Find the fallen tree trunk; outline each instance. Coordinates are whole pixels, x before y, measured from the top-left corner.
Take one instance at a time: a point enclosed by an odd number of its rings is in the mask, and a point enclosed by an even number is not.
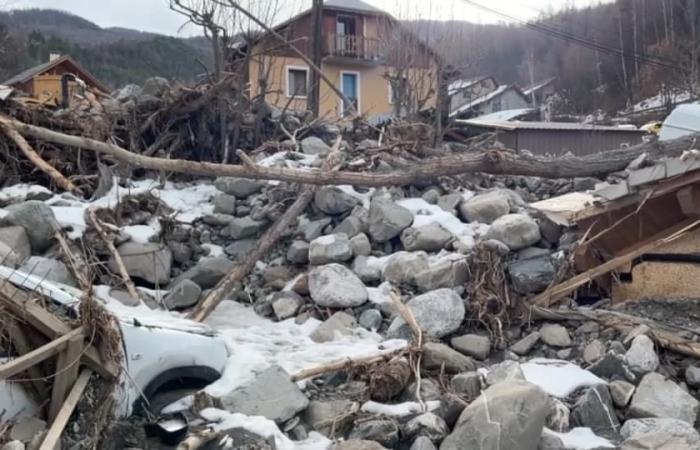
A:
[[[11,123],[24,135],[61,145],[80,148],[100,153],[132,167],[205,176],[231,176],[254,179],[273,180],[316,185],[334,185],[375,186],[404,185],[442,176],[449,176],[472,172],[481,172],[493,174],[534,176],[548,178],[569,178],[591,176],[601,176],[626,168],[628,164],[643,153],[648,153],[652,156],[678,156],[693,145],[697,135],[690,136],[667,142],[651,142],[624,149],[620,149],[579,157],[550,159],[542,157],[523,157],[511,152],[497,149],[436,158],[428,158],[401,171],[379,174],[375,174],[341,171],[333,172],[320,169],[297,169],[282,167],[270,167],[221,164],[184,160],[149,157],[133,153],[116,145],[82,137],[69,135],[16,121]]]

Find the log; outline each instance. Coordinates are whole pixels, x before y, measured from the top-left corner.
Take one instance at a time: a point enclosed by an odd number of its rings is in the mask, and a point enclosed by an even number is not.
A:
[[[234,287],[248,275],[258,261],[263,258],[281,237],[284,232],[306,208],[313,198],[317,188],[311,185],[303,188],[296,200],[275,223],[272,227],[268,229],[258,241],[256,247],[241,264],[237,266],[218,283],[212,290],[194,309],[189,317],[196,321],[202,322]],[[329,171],[337,162],[341,139],[338,138],[331,152],[323,164],[324,171]],[[258,166],[250,166],[251,162],[244,159],[245,163],[252,171],[257,170]]]
[[[366,365],[373,365],[378,363],[387,361],[397,356],[407,353],[410,350],[406,347],[385,354],[358,358],[353,359],[347,358],[335,361],[300,371],[291,376],[292,381],[297,382],[302,380],[319,376],[327,373],[350,370],[355,367]]]
[[[78,335],[74,336],[68,341],[64,350],[59,354],[57,362],[55,376],[52,391],[51,402],[49,410],[49,420],[54,421],[58,414],[65,400],[70,389],[77,379],[79,372],[81,352],[82,352],[84,343],[84,337],[82,332]]]
[[[39,449],[40,450],[55,450],[58,446],[60,438],[70,418],[70,417],[88,384],[92,373],[89,369],[85,369],[80,375],[71,389],[65,401],[62,405],[48,431]]]
[[[234,165],[161,158],[139,155],[113,144],[82,137],[69,135],[13,120],[12,124],[24,135],[61,145],[89,150],[109,156],[116,160],[137,168],[182,173],[203,176],[231,176],[254,179],[273,180],[316,185],[348,185],[374,187],[411,184],[440,176],[451,176],[472,172],[481,172],[493,174],[534,176],[548,178],[568,178],[603,175],[626,168],[629,163],[644,152],[654,155],[678,156],[692,144],[697,135],[684,137],[673,141],[644,143],[630,148],[611,150],[581,157],[551,159],[543,157],[522,157],[513,152],[496,149],[454,155],[445,157],[429,158],[398,171],[381,174],[373,174],[342,171],[330,172],[317,169],[297,169],[282,167],[264,167],[256,166],[255,170],[243,165]]]

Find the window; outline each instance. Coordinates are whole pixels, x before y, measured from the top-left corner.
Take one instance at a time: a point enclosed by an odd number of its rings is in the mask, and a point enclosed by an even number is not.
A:
[[[341,74],[341,91],[344,95],[351,103],[357,113],[360,113],[359,93],[359,72],[347,72],[343,71]],[[344,101],[341,101],[341,116],[348,115],[351,105],[346,105]]]
[[[308,76],[308,68],[300,67],[287,67],[287,97],[298,97],[303,98],[307,97],[309,85]]]

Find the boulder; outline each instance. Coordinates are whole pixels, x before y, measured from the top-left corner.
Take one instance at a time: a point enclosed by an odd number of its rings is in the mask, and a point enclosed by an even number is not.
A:
[[[620,436],[624,439],[633,438],[649,434],[664,433],[676,437],[689,437],[696,441],[700,439],[700,433],[690,424],[682,420],[670,418],[646,418],[644,419],[631,419],[626,421],[620,430]]]
[[[364,328],[371,331],[377,331],[382,324],[383,318],[381,311],[374,309],[367,309],[361,313],[358,319],[358,323]]]
[[[582,427],[587,427],[592,429],[596,434],[606,436],[614,436],[617,432],[620,424],[614,411],[613,403],[607,386],[603,385],[598,385],[588,389],[578,400],[575,405],[572,412],[571,417],[574,423]]]
[[[317,137],[313,136],[309,136],[301,141],[301,150],[304,154],[311,155],[317,155],[322,156],[327,154],[331,151],[331,147],[330,147],[321,139]]]
[[[333,221],[328,217],[313,221],[307,222],[299,226],[298,234],[303,235],[305,241],[309,242],[323,235],[324,233],[324,229],[329,226]]]
[[[700,387],[700,367],[694,366],[688,366],[684,372],[685,376],[686,383],[692,388],[696,388]]]
[[[238,240],[225,247],[224,252],[225,254],[230,256],[234,261],[242,261],[249,255],[251,251],[256,248],[258,244],[257,239],[241,239],[243,240]]]
[[[546,344],[555,347],[570,347],[572,344],[568,330],[564,327],[558,324],[552,324],[548,323],[543,325],[540,330],[541,339]]]
[[[525,381],[525,377],[518,361],[506,360],[490,367],[487,373],[485,381],[488,386],[492,386],[502,382],[516,380],[520,380]]]
[[[328,450],[387,450],[386,448],[378,443],[373,441],[361,440],[345,440],[332,445]]]
[[[395,285],[406,284],[415,284],[415,275],[429,268],[428,257],[425,252],[405,252],[401,251],[393,254],[388,260],[382,274],[383,281],[387,281]]]
[[[659,359],[654,349],[654,342],[647,336],[642,334],[637,336],[633,339],[630,347],[624,357],[625,361],[631,370],[638,375],[643,375],[647,373],[655,371],[659,365]]]
[[[353,254],[348,236],[344,234],[333,234],[324,236],[317,238],[310,243],[309,250],[309,262],[313,265],[322,265],[326,264],[344,262],[352,259]]]
[[[281,321],[294,316],[298,311],[300,307],[304,304],[304,300],[296,293],[292,291],[282,291],[273,294],[271,302],[272,308],[276,318]]]
[[[24,262],[19,254],[6,244],[0,241],[0,265],[1,265],[15,269]]]
[[[222,192],[242,199],[247,197],[262,190],[264,183],[256,180],[234,177],[219,177],[214,182],[215,187]]]
[[[357,198],[345,192],[339,188],[334,186],[326,186],[317,190],[314,196],[314,205],[325,214],[334,215],[344,214],[354,208],[359,202]]]
[[[486,336],[471,334],[461,336],[452,338],[450,342],[451,346],[462,354],[473,357],[479,360],[484,360],[489,356],[491,349],[491,340]]]
[[[322,266],[316,267],[309,272],[309,288],[310,296],[317,305],[333,308],[349,308],[359,306],[365,303],[369,297],[367,291],[361,280],[351,271],[344,266],[337,264],[330,264]]]
[[[448,346],[440,343],[430,342],[424,344],[421,362],[423,368],[430,370],[443,370],[448,373],[458,373],[476,370],[476,365],[472,359],[454,350]]]
[[[350,238],[354,237],[359,234],[364,232],[366,227],[362,220],[358,216],[350,215],[338,224],[333,231],[335,233],[342,233],[346,234]]]
[[[540,440],[548,410],[548,397],[539,387],[522,381],[512,380],[492,386],[486,390],[462,412],[452,433],[446,437],[440,446],[440,450],[487,449],[499,450],[512,449],[536,449]]]
[[[468,401],[472,401],[480,395],[482,388],[482,374],[472,371],[458,374],[453,377],[450,383],[452,390],[456,393],[464,397]]]
[[[381,280],[381,272],[379,268],[373,265],[370,265],[368,257],[360,255],[356,257],[353,261],[352,266],[352,270],[363,282],[368,283],[372,283]]]
[[[236,210],[236,197],[232,195],[223,193],[216,195],[213,199],[214,209],[214,213],[230,215],[234,215]]]
[[[177,283],[184,279],[190,280],[200,286],[203,290],[212,288],[227,274],[233,269],[235,263],[222,256],[212,257],[203,258],[194,266],[179,276],[174,282]]]
[[[112,94],[114,95],[115,99],[121,102],[126,102],[126,101],[135,99],[142,95],[142,88],[135,84],[128,84],[123,87]]]
[[[419,227],[411,227],[407,228],[401,233],[400,238],[405,250],[410,251],[415,251],[438,252],[443,249],[446,244],[452,239],[452,234],[439,225],[440,224],[431,224]]]
[[[318,326],[310,336],[313,341],[318,343],[329,342],[334,340],[338,334],[343,335],[350,335],[358,325],[354,317],[341,311],[338,311]]]
[[[178,309],[190,307],[196,304],[200,296],[202,291],[201,287],[194,282],[188,279],[184,279],[180,281],[172,288],[164,299],[165,306],[169,309]]]
[[[511,208],[508,197],[501,191],[495,191],[477,195],[468,200],[462,202],[459,206],[459,215],[461,219],[467,222],[476,222],[490,224],[500,217],[509,213]]]
[[[402,231],[410,226],[413,221],[413,215],[411,211],[389,200],[375,199],[371,202],[369,214],[369,233],[373,240],[377,242],[385,242],[390,240],[399,235]]]
[[[175,241],[171,241],[167,243],[173,255],[173,260],[180,265],[186,264],[192,259],[193,253],[193,249],[187,244],[180,242]]]
[[[129,275],[155,285],[167,285],[170,281],[170,276],[173,258],[171,250],[167,246],[157,243],[140,243],[129,241],[119,246],[117,250]],[[111,257],[107,266],[115,273],[118,271],[116,261]]]
[[[9,226],[5,227],[0,227],[0,263],[8,266],[12,266],[16,267],[23,264],[31,255],[31,246],[28,235],[24,228],[20,226]]]
[[[280,366],[272,366],[256,376],[252,382],[225,395],[221,399],[223,405],[226,410],[251,416],[261,416],[279,423],[285,422],[307,408],[309,401],[296,384],[291,379],[289,375]]]
[[[230,224],[236,218],[232,215],[215,212],[211,214],[207,214],[202,217],[202,221],[206,224],[215,227],[224,227]]]
[[[692,439],[691,437],[676,437],[667,433],[663,432],[645,434],[637,437],[627,439],[617,447],[620,450],[698,450],[700,447],[700,441]]]
[[[352,252],[354,256],[369,256],[372,250],[371,245],[368,237],[364,233],[360,233],[350,239],[350,245]]]
[[[309,254],[310,244],[305,241],[299,240],[294,240],[290,245],[286,256],[288,261],[295,264],[307,264],[309,261]]]
[[[222,234],[237,240],[255,236],[266,228],[267,222],[263,220],[255,220],[249,216],[239,217],[232,219],[223,231],[222,229]]]
[[[515,291],[524,295],[538,293],[544,291],[552,282],[556,274],[556,270],[548,253],[547,255],[515,261],[508,265],[508,271],[511,284]]]
[[[685,421],[690,424],[694,424],[697,418],[700,402],[673,382],[657,373],[653,372],[644,376],[634,394],[629,409],[630,417],[641,418],[653,417],[662,418],[673,418]]]
[[[545,422],[546,427],[557,432],[564,432],[570,429],[570,420],[571,412],[566,404],[565,404],[560,400],[551,396],[549,400],[550,405],[549,412]]]
[[[539,331],[534,331],[529,334],[511,346],[510,349],[512,352],[520,356],[524,356],[528,354],[541,338],[541,335]]]
[[[464,197],[460,193],[454,192],[439,197],[437,203],[438,206],[445,211],[450,213],[455,214],[457,207],[464,201]]]
[[[349,434],[348,438],[352,440],[361,440],[374,441],[386,447],[392,448],[399,442],[399,427],[394,421],[389,419],[376,418],[368,420],[356,422]]]
[[[341,429],[351,421],[352,417],[352,412],[359,410],[359,404],[345,399],[322,401],[314,400],[310,402],[303,415],[304,422],[310,426],[314,430],[328,436],[330,435],[332,430]]]
[[[539,241],[541,237],[538,224],[530,217],[523,214],[507,214],[495,220],[491,225],[485,236],[485,239],[495,239],[505,244],[513,251],[531,246]]]
[[[31,256],[19,269],[19,271],[32,275],[41,280],[46,280],[71,286],[78,287],[77,281],[64,263],[59,260],[36,256]]]
[[[452,289],[439,289],[415,297],[405,304],[411,310],[418,325],[428,334],[437,338],[441,338],[455,332],[460,326],[465,316],[465,302]],[[395,337],[407,337],[411,336],[410,328],[400,316],[394,319],[389,328],[388,335]]]
[[[608,387],[614,404],[621,408],[625,408],[629,403],[632,397],[635,390],[635,386],[627,381],[621,380],[614,380],[609,383]]]
[[[441,388],[437,382],[430,378],[422,378],[420,385],[420,399],[423,401],[430,401],[439,400],[441,397]],[[415,402],[419,400],[417,395],[418,387],[417,383],[413,381],[404,388],[398,400],[400,402]]]
[[[452,288],[465,285],[469,278],[469,268],[466,259],[444,259],[415,274],[414,279],[414,283],[420,292],[426,292],[442,288]]]
[[[592,341],[584,348],[582,357],[585,362],[589,364],[592,364],[598,361],[604,357],[606,351],[605,346],[600,340],[596,339]]]
[[[35,200],[31,200],[16,204],[4,208],[7,213],[2,219],[2,224],[22,227],[26,231],[31,248],[34,253],[40,253],[46,250],[51,244],[55,232],[60,228],[52,209],[42,201]]]
[[[404,427],[404,435],[410,440],[420,436],[427,437],[432,443],[437,443],[443,440],[450,430],[444,420],[436,414],[429,412],[418,415],[406,423]]]
[[[141,95],[147,95],[151,96],[160,97],[170,90],[170,84],[168,80],[162,77],[151,77],[145,81],[141,90]]]

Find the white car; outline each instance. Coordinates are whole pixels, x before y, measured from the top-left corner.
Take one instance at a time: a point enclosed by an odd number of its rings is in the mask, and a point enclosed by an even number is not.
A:
[[[219,379],[230,356],[225,341],[214,330],[203,324],[171,315],[162,311],[152,311],[145,306],[136,308],[124,306],[114,300],[105,302],[108,308],[117,318],[120,325],[125,356],[120,373],[116,413],[122,417],[127,417],[144,404],[144,398],[150,400],[156,395],[168,391],[196,390]],[[7,280],[19,287],[39,293],[66,307],[76,313],[82,292],[72,287],[42,280],[35,276],[0,266],[0,280]],[[21,384],[0,380],[0,423],[16,416],[33,415],[38,411],[38,407],[21,389]],[[96,289],[95,297],[104,301],[106,289]]]

